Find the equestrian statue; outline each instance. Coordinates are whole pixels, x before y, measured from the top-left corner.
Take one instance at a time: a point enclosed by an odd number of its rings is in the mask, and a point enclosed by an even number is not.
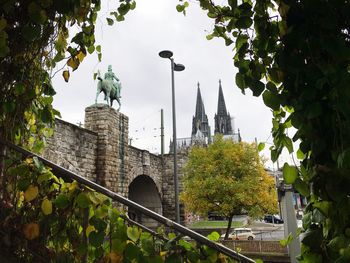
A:
[[[97,76],[98,82],[97,87],[97,91],[95,101],[96,104],[97,102],[98,97],[101,92],[105,93],[104,94],[104,100],[106,100],[108,105],[112,107],[113,103],[113,99],[117,101],[119,105],[118,112],[121,106],[120,100],[121,96],[120,97],[121,87],[122,89],[121,83],[112,70],[112,66],[110,64],[108,67],[108,72],[104,74],[104,79],[101,78],[101,74],[98,70]]]

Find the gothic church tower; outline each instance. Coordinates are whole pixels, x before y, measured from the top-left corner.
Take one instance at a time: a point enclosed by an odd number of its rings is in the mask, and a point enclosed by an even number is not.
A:
[[[200,85],[198,82],[196,106],[195,115],[194,117],[193,115],[192,126],[192,133],[191,137],[193,142],[193,139],[197,139],[206,138],[207,142],[209,142],[209,144],[211,140],[210,137],[210,127],[208,123],[208,118],[205,112],[205,110],[200,90]]]
[[[230,135],[234,134],[234,132],[232,128],[232,123],[230,114],[227,111],[226,107],[223,93],[221,84],[221,80],[219,80],[219,91],[218,102],[217,113],[216,113],[214,118],[215,122],[215,129],[214,133],[217,134]]]

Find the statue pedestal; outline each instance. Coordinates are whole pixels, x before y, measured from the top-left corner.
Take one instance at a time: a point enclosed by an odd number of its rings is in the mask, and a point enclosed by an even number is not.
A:
[[[127,197],[128,193],[127,170],[128,172],[128,117],[105,104],[97,104],[89,106],[85,110],[85,128],[97,133],[98,137],[96,170],[97,176],[96,182],[101,185],[115,192]]]

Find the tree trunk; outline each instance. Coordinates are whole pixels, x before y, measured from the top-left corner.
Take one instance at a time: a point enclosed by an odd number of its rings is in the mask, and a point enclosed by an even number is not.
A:
[[[232,214],[230,215],[229,215],[227,228],[226,231],[225,235],[224,240],[228,240],[228,238],[230,231],[232,223],[232,220],[234,215]]]

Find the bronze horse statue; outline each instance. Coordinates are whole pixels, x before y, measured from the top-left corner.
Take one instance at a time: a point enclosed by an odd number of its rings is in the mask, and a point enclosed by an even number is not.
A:
[[[108,105],[112,107],[113,103],[113,99],[117,101],[119,105],[118,112],[121,106],[120,100],[121,96],[120,97],[121,83],[119,82],[113,82],[113,80],[109,79],[102,79],[99,71],[98,70],[97,76],[98,82],[97,87],[97,91],[95,101],[96,104],[97,102],[98,97],[101,92],[105,93],[104,94],[104,100],[106,100]]]

